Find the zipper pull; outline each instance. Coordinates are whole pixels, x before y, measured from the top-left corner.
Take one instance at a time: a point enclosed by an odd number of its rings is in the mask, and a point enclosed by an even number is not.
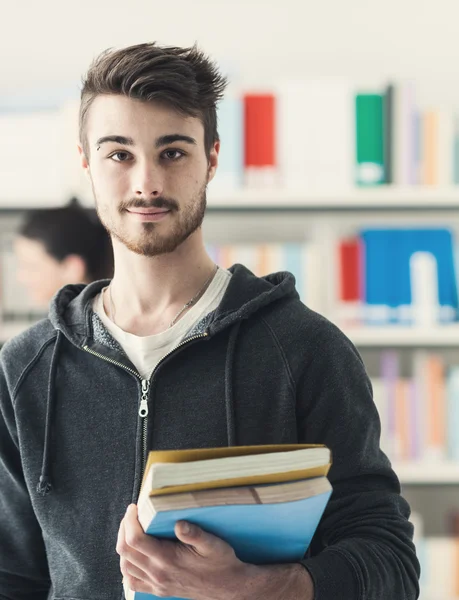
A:
[[[147,417],[148,413],[148,399],[150,384],[149,380],[142,380],[142,393],[140,405],[139,410],[139,417],[143,418]]]

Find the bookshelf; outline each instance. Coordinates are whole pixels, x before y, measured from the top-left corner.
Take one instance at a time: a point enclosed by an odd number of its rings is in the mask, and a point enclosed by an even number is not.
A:
[[[429,328],[393,326],[355,327],[342,328],[344,332],[353,342],[357,347],[380,348],[399,348],[422,347],[432,348],[459,347],[459,325],[445,325],[441,327]]]
[[[427,462],[421,461],[419,462],[394,462],[392,465],[400,480],[403,485],[459,485],[459,463],[451,461]]]
[[[382,185],[377,187],[352,189],[346,190],[341,193],[337,191],[325,191],[313,193],[307,190],[283,188],[273,189],[239,189],[224,193],[219,190],[209,190],[208,199],[208,208],[209,212],[244,211],[251,211],[276,212],[288,210],[299,211],[331,211],[335,212],[350,211],[428,211],[446,211],[459,209],[459,186],[442,187],[438,186],[411,186],[403,187],[392,185]]]

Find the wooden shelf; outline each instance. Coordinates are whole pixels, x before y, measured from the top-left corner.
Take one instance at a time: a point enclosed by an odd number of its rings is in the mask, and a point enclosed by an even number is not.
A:
[[[208,207],[210,211],[240,211],[253,210],[269,211],[298,210],[321,211],[340,211],[407,210],[411,211],[452,210],[459,208],[459,185],[447,187],[425,186],[400,187],[387,185],[368,188],[360,188],[338,191],[311,193],[305,190],[279,189],[242,189],[223,191],[209,189],[208,196]]]
[[[421,461],[419,462],[393,462],[392,467],[399,478],[402,484],[423,485],[434,485],[443,484],[448,485],[455,484],[459,485],[459,462],[449,461],[427,462]]]
[[[418,346],[425,347],[459,347],[459,324],[451,324],[428,329],[419,327],[385,326],[359,327],[351,328],[342,327],[343,331],[356,346],[361,347],[414,347]]]

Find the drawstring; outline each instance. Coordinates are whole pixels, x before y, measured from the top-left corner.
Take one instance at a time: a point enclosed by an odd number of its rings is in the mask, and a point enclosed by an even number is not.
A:
[[[52,429],[51,425],[55,396],[55,382],[58,360],[60,346],[62,335],[60,331],[58,331],[56,342],[52,358],[49,377],[45,430],[45,435],[42,466],[40,477],[36,489],[37,493],[45,497],[52,489],[51,477],[49,472],[50,464],[50,455],[51,435]]]
[[[225,369],[225,398],[227,427],[227,438],[228,446],[236,446],[235,416],[235,411],[233,393],[233,375],[234,357],[237,338],[242,321],[238,321],[231,331],[228,344]]]
[[[45,497],[52,490],[52,486],[50,472],[50,452],[52,428],[52,420],[55,398],[55,382],[62,334],[59,330],[58,332],[51,363],[48,385],[48,390],[44,445],[42,467],[40,477],[36,489],[37,493]],[[225,369],[225,397],[227,428],[227,438],[228,446],[236,446],[235,415],[233,392],[233,373],[234,359],[236,343],[241,324],[240,320],[233,328],[230,333],[227,351]]]

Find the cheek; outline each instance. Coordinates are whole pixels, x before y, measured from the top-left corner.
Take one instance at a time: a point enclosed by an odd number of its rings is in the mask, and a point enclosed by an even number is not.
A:
[[[91,181],[95,192],[99,200],[103,200],[106,196],[113,200],[113,197],[124,196],[129,188],[129,173],[127,170],[119,168],[115,168],[111,165],[98,165],[100,164],[94,166],[91,172]]]

